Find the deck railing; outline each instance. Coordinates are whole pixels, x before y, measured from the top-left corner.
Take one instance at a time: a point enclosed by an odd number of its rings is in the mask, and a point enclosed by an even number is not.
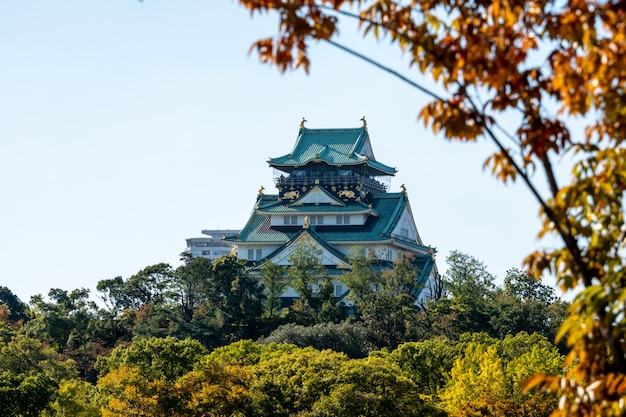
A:
[[[277,187],[293,186],[297,187],[305,185],[315,185],[318,179],[320,185],[350,186],[355,186],[361,184],[364,190],[364,191],[377,192],[387,192],[387,186],[372,178],[355,175],[342,176],[336,175],[327,175],[316,177],[312,177],[300,176],[296,177],[292,176],[281,176],[283,175],[273,178]]]

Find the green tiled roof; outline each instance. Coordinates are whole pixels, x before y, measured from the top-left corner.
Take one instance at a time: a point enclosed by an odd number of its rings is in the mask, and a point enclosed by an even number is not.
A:
[[[365,224],[361,226],[353,225],[330,225],[310,226],[318,236],[328,242],[367,242],[388,240],[396,226],[404,209],[408,203],[407,195],[401,193],[386,193],[372,194],[371,200],[372,210],[379,216],[369,216]],[[270,219],[267,212],[296,214],[301,213],[308,213],[320,210],[320,206],[305,205],[301,206],[291,206],[277,202],[278,195],[261,195],[249,220],[238,236],[227,237],[227,240],[235,242],[287,242],[300,232],[303,226],[275,226],[270,229]],[[344,207],[338,206],[324,206],[323,210],[333,210],[333,212],[354,212],[355,210],[364,211],[364,205],[359,203],[351,203]],[[423,247],[414,242],[401,241],[405,244],[424,249]]]
[[[363,128],[331,129],[305,129],[300,130],[296,143],[291,153],[280,157],[272,158],[268,161],[272,167],[302,166],[311,161],[323,161],[332,165],[356,165],[365,164],[381,172],[381,175],[392,175],[396,174],[396,169],[383,164],[363,154],[365,147],[370,145],[367,129]]]
[[[264,195],[263,201],[257,204],[257,210],[258,214],[268,215],[275,214],[286,214],[295,215],[302,212],[311,213],[330,213],[334,214],[345,213],[362,213],[373,212],[376,216],[377,214],[363,202],[349,201],[342,205],[321,204],[317,205],[312,204],[300,205],[296,205],[288,201],[278,201],[278,195]]]

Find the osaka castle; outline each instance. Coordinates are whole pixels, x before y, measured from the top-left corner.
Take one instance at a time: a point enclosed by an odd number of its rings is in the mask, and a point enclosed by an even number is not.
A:
[[[239,233],[224,238],[232,245],[236,245],[237,256],[247,260],[249,266],[258,271],[262,263],[269,261],[281,265],[290,265],[289,257],[300,242],[312,245],[321,255],[321,261],[334,284],[336,300],[343,299],[350,291],[341,281],[342,274],[351,268],[348,257],[352,250],[363,250],[365,254],[375,256],[383,268],[391,268],[395,259],[404,252],[413,255],[419,291],[417,295],[418,304],[434,297],[436,289],[440,287],[440,280],[435,261],[435,250],[423,243],[418,232],[409,201],[407,189],[403,185],[398,193],[389,191],[390,179],[397,173],[396,169],[376,160],[365,120],[360,128],[312,129],[305,127],[303,118],[293,149],[288,154],[268,159],[269,166],[273,168],[276,193],[266,193],[262,186],[259,190],[251,217]],[[283,304],[298,296],[292,288],[283,293]]]

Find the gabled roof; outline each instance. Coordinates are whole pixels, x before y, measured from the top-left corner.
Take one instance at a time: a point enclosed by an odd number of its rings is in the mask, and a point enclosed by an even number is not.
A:
[[[375,216],[380,215],[374,209],[361,201],[350,200],[346,202],[337,201],[341,204],[299,204],[307,195],[293,203],[285,200],[280,200],[278,195],[264,195],[262,200],[259,200],[255,208],[256,214],[263,215],[286,215],[309,214],[320,214],[324,213],[333,214],[367,214]],[[330,198],[334,198],[330,193]]]
[[[368,133],[366,128],[326,129],[313,129],[301,128],[296,143],[291,153],[283,156],[269,159],[268,164],[275,168],[291,168],[301,166],[313,161],[325,162],[331,165],[366,165],[378,171],[380,175],[394,175],[397,171],[393,168],[376,161],[372,151]]]
[[[292,205],[296,206],[308,204],[328,204],[338,206],[345,206],[345,204],[334,195],[329,192],[323,187],[315,186],[302,197],[292,204]]]
[[[336,265],[341,269],[347,269],[351,268],[348,259],[342,253],[326,242],[312,229],[301,228],[300,230],[292,239],[264,258],[263,261],[273,261],[283,253],[289,250],[293,246],[304,240],[308,240],[314,242],[314,244],[319,246],[325,254],[323,256],[334,260]]]

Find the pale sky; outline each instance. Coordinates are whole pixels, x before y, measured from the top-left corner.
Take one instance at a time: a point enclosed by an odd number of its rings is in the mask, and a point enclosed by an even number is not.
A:
[[[508,268],[520,267],[524,257],[541,244],[535,237],[539,227],[537,206],[522,184],[502,185],[481,167],[493,147],[484,140],[471,145],[448,142],[426,130],[416,116],[428,98],[395,78],[324,43],[311,45],[312,73],[293,72],[282,75],[247,52],[256,39],[276,33],[277,17],[253,18],[233,0],[108,0],[40,1],[1,1],[0,13],[0,285],[8,287],[26,303],[33,294],[47,294],[50,289],[90,288],[95,299],[97,281],[119,276],[127,278],[148,265],[164,262],[177,266],[187,237],[201,237],[201,229],[240,228],[246,223],[261,185],[267,193],[276,192],[268,159],[291,151],[303,116],[310,128],[357,128],[365,115],[376,159],[399,170],[390,185],[395,192],[405,183],[418,230],[424,243],[437,248],[439,271],[446,272],[445,258],[452,249],[468,253],[483,261],[500,284]],[[432,88],[433,82],[417,74],[388,42],[365,42],[347,25],[338,41],[366,53]]]

